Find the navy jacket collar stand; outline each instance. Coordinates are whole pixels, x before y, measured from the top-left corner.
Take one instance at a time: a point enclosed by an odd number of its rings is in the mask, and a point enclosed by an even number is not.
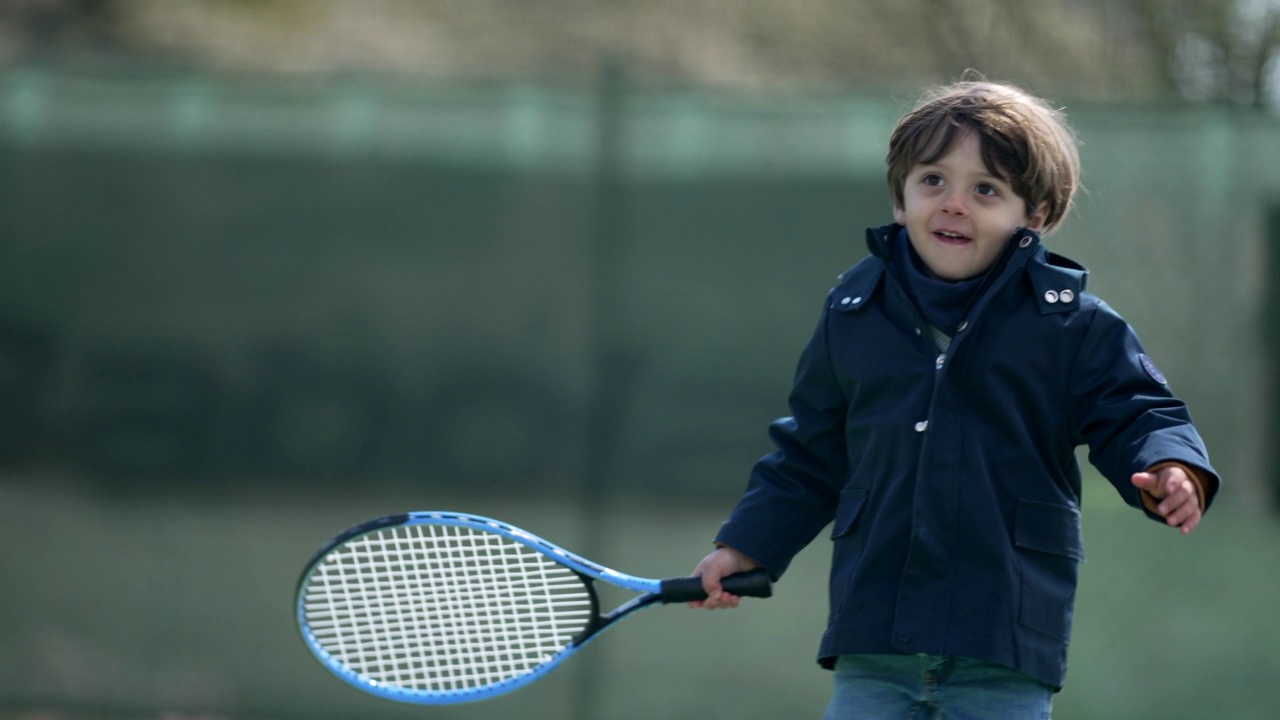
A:
[[[1005,252],[1008,257],[997,260],[996,266],[1004,265],[1002,271],[989,279],[978,292],[980,304],[990,294],[992,288],[1001,285],[1016,272],[1024,267],[1042,315],[1079,309],[1080,296],[1087,286],[1088,270],[1073,260],[1049,251],[1040,241],[1039,233],[1020,227],[1013,235]],[[864,307],[881,288],[890,262],[894,262],[891,250],[891,240],[902,228],[897,223],[868,229],[866,239],[871,258],[859,263],[839,276],[841,290],[832,296],[837,310],[852,311]]]

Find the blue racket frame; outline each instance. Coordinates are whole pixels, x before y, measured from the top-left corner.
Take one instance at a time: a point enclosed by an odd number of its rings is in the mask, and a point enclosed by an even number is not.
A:
[[[637,577],[616,571],[586,559],[538,536],[498,520],[471,514],[442,511],[422,511],[386,516],[357,525],[335,537],[316,552],[307,565],[298,582],[295,605],[296,621],[304,643],[325,668],[345,682],[365,692],[394,701],[424,705],[453,704],[483,700],[510,692],[540,679],[596,637],[615,621],[639,609],[662,601],[662,580]],[[641,594],[601,617],[596,590],[587,582],[594,619],[571,643],[530,672],[480,688],[424,691],[390,686],[363,676],[347,667],[321,646],[306,620],[303,603],[303,591],[321,559],[335,548],[356,538],[389,528],[416,525],[441,525],[465,527],[492,532],[529,547],[589,578],[606,582]]]

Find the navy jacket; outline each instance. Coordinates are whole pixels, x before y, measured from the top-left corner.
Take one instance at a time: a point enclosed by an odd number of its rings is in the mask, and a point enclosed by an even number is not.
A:
[[[1074,449],[1087,444],[1090,461],[1133,507],[1144,508],[1129,476],[1164,460],[1178,461],[1204,470],[1217,488],[1217,476],[1184,404],[1174,397],[1128,324],[1101,300],[1085,291],[1086,269],[1041,247],[1037,233],[1020,230],[983,284],[946,352],[940,354],[918,311],[890,267],[888,239],[901,228],[895,225],[867,231],[872,255],[848,270],[829,294],[819,325],[800,358],[790,401],[791,416],[774,421],[769,430],[777,449],[754,466],[746,493],[716,537],[781,576],[794,556],[834,520],[829,623],[818,658],[828,668],[839,654],[916,653],[963,656],[1004,664],[1060,689],[1064,678],[1078,568],[1084,558],[1080,522],[1081,474]]]

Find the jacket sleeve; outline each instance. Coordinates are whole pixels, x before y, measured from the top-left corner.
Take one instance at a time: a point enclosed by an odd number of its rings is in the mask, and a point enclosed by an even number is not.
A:
[[[1135,332],[1123,319],[1101,300],[1093,313],[1075,362],[1072,379],[1073,401],[1072,423],[1078,435],[1089,447],[1089,460],[1115,487],[1128,504],[1141,509],[1152,519],[1164,521],[1143,504],[1140,491],[1130,482],[1131,475],[1165,462],[1178,462],[1199,470],[1206,481],[1204,510],[1213,502],[1220,480],[1209,461],[1207,450],[1184,403],[1173,395],[1164,377],[1146,354]]]
[[[716,536],[716,542],[741,551],[769,570],[775,580],[782,575],[793,557],[833,519],[840,490],[847,471],[844,431],[847,403],[840,383],[833,370],[829,350],[830,298],[820,322],[799,360],[789,401],[791,415],[774,421],[768,431],[776,449],[753,466],[745,494]]]

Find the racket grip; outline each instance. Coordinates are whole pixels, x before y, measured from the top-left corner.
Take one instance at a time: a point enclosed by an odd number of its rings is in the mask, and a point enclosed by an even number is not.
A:
[[[721,585],[725,592],[735,595],[746,597],[769,598],[772,594],[772,582],[767,570],[759,568],[754,570],[733,574],[722,579]],[[702,577],[691,576],[661,580],[661,596],[663,604],[704,600],[708,597],[702,585]]]

